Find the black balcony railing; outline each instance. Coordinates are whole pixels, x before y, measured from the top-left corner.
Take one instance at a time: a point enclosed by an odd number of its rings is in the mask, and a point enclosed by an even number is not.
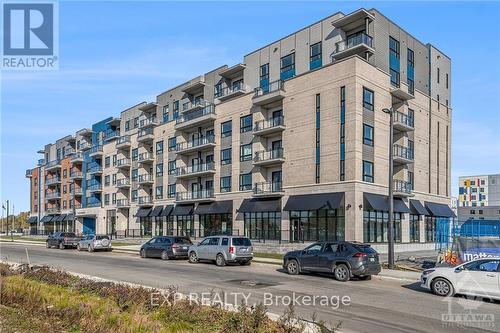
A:
[[[395,115],[394,122],[402,124],[408,127],[414,127],[414,118],[407,115],[401,112],[396,112]]]
[[[393,183],[393,190],[396,192],[402,193],[406,193],[410,194],[411,193],[413,189],[413,185],[410,182],[402,180],[394,180]]]
[[[215,165],[212,161],[211,163],[206,163],[184,167],[180,167],[176,169],[176,175],[179,176],[208,171],[214,171],[215,169]]]
[[[198,200],[214,198],[214,193],[213,189],[209,189],[209,190],[192,191],[182,192],[177,192],[176,195],[176,201],[183,201]]]
[[[184,114],[183,114],[179,117],[176,120],[176,124],[182,124],[196,119],[204,116],[211,115],[215,115],[215,110],[214,106],[210,104],[199,110],[198,110]]]
[[[255,153],[254,162],[260,162],[270,160],[278,159],[282,159],[283,157],[283,148],[279,148],[268,151],[260,151]]]
[[[215,136],[211,135],[209,136],[203,137],[188,141],[189,142],[182,143],[178,143],[176,146],[176,151],[180,151],[193,148],[207,144],[211,144],[215,143]]]
[[[280,80],[275,80],[277,81],[270,82],[261,86],[262,87],[255,88],[255,93],[254,97],[262,96],[271,93],[278,91],[284,91],[284,81]]]
[[[404,158],[409,160],[413,160],[414,156],[413,150],[407,147],[402,146],[395,143],[393,153],[395,157],[397,157]]]
[[[273,182],[265,182],[255,183],[255,185],[253,189],[254,194],[258,195],[261,194],[267,194],[278,193],[283,191],[282,186],[282,182],[280,181],[277,181]]]
[[[284,119],[283,115],[278,117],[274,117],[269,120],[264,120],[256,122],[254,128],[254,132],[263,130],[277,127],[282,126],[284,126]]]
[[[348,39],[343,41],[341,41],[335,44],[335,48],[333,52],[334,54],[339,53],[346,50],[359,45],[364,44],[370,47],[373,47],[373,38],[365,33],[359,33],[352,36],[348,37]]]

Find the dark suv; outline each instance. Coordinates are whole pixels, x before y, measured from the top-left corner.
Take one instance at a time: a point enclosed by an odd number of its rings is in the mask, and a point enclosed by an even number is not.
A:
[[[287,252],[284,258],[283,266],[289,274],[298,274],[302,272],[316,272],[333,273],[336,280],[343,281],[347,281],[352,277],[357,277],[363,279],[370,279],[372,275],[378,274],[381,270],[378,253],[368,244],[353,242],[321,242],[315,243],[303,250]]]
[[[153,238],[147,242],[143,244],[140,250],[140,255],[142,258],[153,257],[158,257],[164,260],[183,257],[186,258],[188,257],[188,250],[192,243],[189,238],[185,237],[169,236],[159,236]]]

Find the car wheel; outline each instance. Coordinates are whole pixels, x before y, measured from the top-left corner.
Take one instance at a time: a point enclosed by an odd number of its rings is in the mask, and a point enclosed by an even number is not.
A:
[[[196,252],[193,251],[189,253],[189,257],[188,259],[190,263],[196,263],[198,262],[198,258]]]
[[[450,282],[448,280],[441,278],[437,278],[432,281],[431,286],[432,290],[436,295],[445,297],[448,296],[452,296],[454,293],[454,289]]]
[[[348,267],[344,264],[340,264],[336,266],[334,270],[334,276],[336,280],[343,282],[345,282],[349,280],[350,275]]]
[[[226,262],[223,255],[219,253],[216,257],[216,265],[220,267],[225,266],[226,264]]]
[[[59,248],[60,250],[64,250],[65,248],[64,244],[62,242],[60,243],[59,244]]]
[[[46,248],[50,249],[51,247],[47,241],[46,244]]]
[[[140,257],[142,258],[146,258],[146,254],[144,249],[141,249],[140,252]]]
[[[286,267],[287,273],[291,275],[295,275],[299,274],[299,265],[297,260],[293,259],[287,261]]]
[[[371,280],[372,278],[372,276],[371,275],[368,275],[364,276],[359,276],[358,278],[361,280]]]
[[[161,253],[161,259],[164,260],[168,260],[169,258],[167,251],[163,250]]]

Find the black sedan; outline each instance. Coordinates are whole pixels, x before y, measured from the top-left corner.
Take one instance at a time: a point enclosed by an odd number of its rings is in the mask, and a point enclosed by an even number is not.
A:
[[[188,258],[188,250],[192,243],[189,238],[185,237],[169,236],[159,236],[153,238],[147,242],[143,244],[140,250],[140,256],[143,258],[152,257],[156,257],[165,260],[176,258]]]
[[[283,266],[289,274],[295,275],[304,272],[312,272],[333,273],[336,280],[343,281],[347,281],[352,277],[357,277],[361,279],[370,279],[372,275],[378,274],[381,270],[381,266],[379,262],[379,255],[370,245],[356,242],[319,242],[311,245],[303,250],[287,252],[284,258]]]

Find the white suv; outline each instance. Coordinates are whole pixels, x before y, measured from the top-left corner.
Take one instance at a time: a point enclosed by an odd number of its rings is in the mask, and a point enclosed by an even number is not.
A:
[[[442,296],[452,296],[456,293],[483,297],[493,299],[500,300],[500,257],[492,257],[473,260],[454,267],[440,267],[424,270],[421,276],[421,287],[428,289],[437,295]]]

